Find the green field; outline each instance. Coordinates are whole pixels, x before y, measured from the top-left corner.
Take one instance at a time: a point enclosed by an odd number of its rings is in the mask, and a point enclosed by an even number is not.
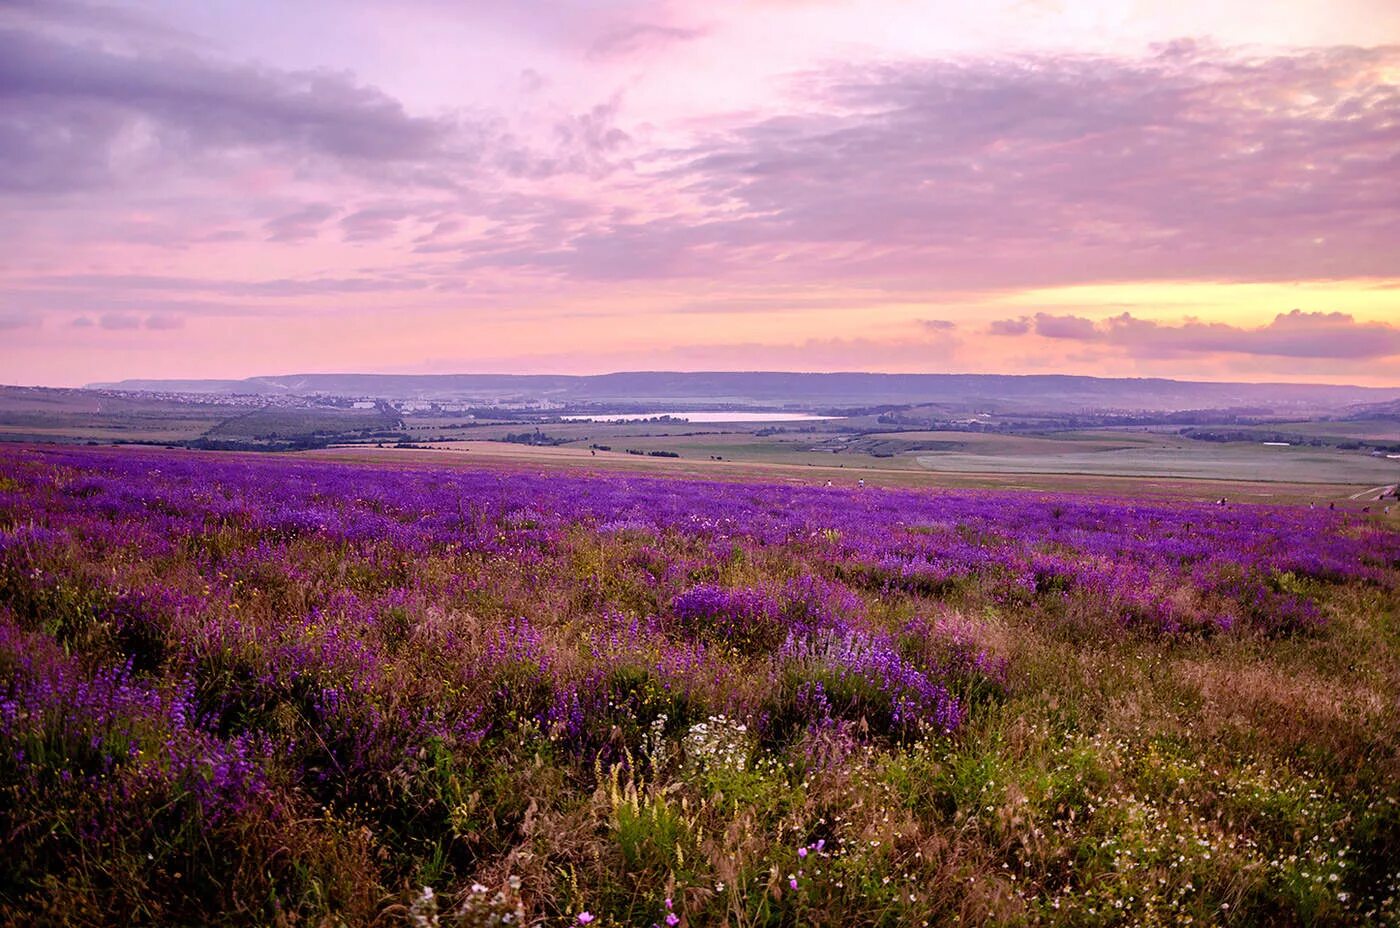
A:
[[[744,463],[975,474],[1061,474],[1382,486],[1400,481],[1400,461],[1361,452],[1302,446],[1278,447],[1256,442],[1203,442],[1163,433],[1096,430],[1035,435],[941,431],[877,432],[854,434],[831,431],[758,435],[753,429],[686,434],[673,426],[667,434],[640,434],[640,427],[617,428],[592,423],[585,434],[573,431],[576,427],[542,426],[542,434],[575,439],[568,447],[586,448],[590,444],[606,444],[614,451],[673,452],[685,459],[716,459]],[[468,436],[477,440],[498,437],[492,431],[474,430]],[[496,427],[503,433],[518,427]]]
[[[210,439],[252,439],[289,438],[317,434],[333,434],[371,430],[393,429],[399,421],[396,415],[375,409],[312,408],[265,408],[248,411],[221,422],[206,433]]]
[[[1400,420],[1374,418],[1354,420],[1309,420],[1231,427],[1243,431],[1255,432],[1261,434],[1283,434],[1296,435],[1303,438],[1340,442],[1367,440],[1389,442],[1400,442]]]
[[[349,404],[327,405],[317,400],[299,400],[287,405],[259,405],[255,402],[213,401],[204,398],[123,394],[108,392],[0,386],[0,441],[72,443],[147,443],[244,442],[252,446],[273,439],[295,439],[316,436],[354,435],[368,431],[394,429],[401,421],[396,413],[379,409],[352,409]]]
[[[1297,421],[1185,426],[1168,423],[1089,428],[1035,424],[983,416],[974,427],[987,431],[894,427],[888,416],[865,410],[843,418],[816,422],[705,423],[680,421],[560,421],[534,410],[488,409],[467,413],[397,412],[387,404],[354,410],[348,400],[312,397],[272,404],[248,398],[216,401],[190,396],[0,387],[0,441],[79,443],[151,443],[231,450],[286,450],[326,445],[391,446],[399,444],[484,455],[503,461],[729,477],[743,473],[814,482],[1062,488],[1085,491],[1366,503],[1377,499],[1383,489],[1400,482],[1400,462],[1367,450],[1400,439],[1400,425],[1388,419]],[[1263,442],[1282,435],[1321,440],[1332,446],[1271,446]],[[1201,440],[1181,434],[1192,427],[1242,440]]]
[[[150,398],[138,398],[71,390],[52,390],[0,387],[0,440],[69,442],[82,441],[181,441],[195,439],[239,410],[234,407]]]
[[[984,442],[966,450],[918,454],[918,465],[935,471],[1017,473],[1067,473],[1126,476],[1171,476],[1188,478],[1303,482],[1342,482],[1386,484],[1400,480],[1400,461],[1360,453],[1300,446],[1281,447],[1245,442],[1218,443],[1194,441],[1173,436],[1142,435],[1136,440],[1104,440],[1092,435],[1079,442],[1060,437],[1038,441],[1021,435],[1006,443]]]

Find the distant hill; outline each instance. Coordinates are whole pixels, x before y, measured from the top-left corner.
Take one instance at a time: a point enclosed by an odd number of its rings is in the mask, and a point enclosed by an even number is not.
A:
[[[1060,375],[911,374],[745,372],[624,372],[590,376],[471,374],[417,375],[373,374],[301,374],[253,377],[242,380],[127,380],[88,386],[111,390],[220,394],[357,396],[397,400],[485,401],[548,401],[567,405],[628,404],[684,408],[711,405],[811,408],[847,408],[930,403],[965,410],[1071,412],[1093,410],[1165,411],[1192,409],[1248,408],[1286,412],[1334,411],[1361,404],[1376,404],[1400,400],[1400,388],[1375,388],[1335,385],[1200,382],[1153,378],[1106,378]]]
[[[1353,420],[1378,419],[1400,419],[1400,399],[1386,402],[1370,403],[1354,407],[1348,410],[1346,418]]]

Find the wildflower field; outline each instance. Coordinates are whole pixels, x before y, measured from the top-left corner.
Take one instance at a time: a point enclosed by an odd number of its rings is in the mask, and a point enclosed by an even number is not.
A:
[[[893,491],[474,470],[356,466],[268,456],[9,448],[0,457],[0,923],[359,925],[1327,925],[1400,923],[1400,535],[1360,515],[1316,510],[972,491]]]

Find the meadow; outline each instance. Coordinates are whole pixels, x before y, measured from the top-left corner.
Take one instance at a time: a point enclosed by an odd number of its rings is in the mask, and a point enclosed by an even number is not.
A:
[[[294,456],[0,447],[0,837],[0,922],[21,924],[812,925],[1400,925],[1400,533],[1361,512],[1023,492],[802,486],[613,474],[313,460]]]
[[[1394,484],[1400,477],[1400,462],[1330,447],[1269,447],[1258,441],[1204,442],[1175,434],[1142,430],[1054,430],[1041,433],[1012,433],[941,430],[883,431],[867,417],[854,417],[846,424],[792,426],[576,423],[538,425],[539,435],[561,447],[587,451],[600,444],[617,454],[627,449],[674,452],[684,459],[703,461],[716,457],[743,464],[830,468],[855,467],[886,471],[1011,475],[1079,474],[1100,477],[1155,477],[1200,480],[1373,485]],[[452,432],[428,427],[407,429],[414,443],[439,443],[443,448],[501,440],[509,433],[529,432],[528,427],[484,425]],[[1371,438],[1386,431],[1369,423],[1364,432]]]

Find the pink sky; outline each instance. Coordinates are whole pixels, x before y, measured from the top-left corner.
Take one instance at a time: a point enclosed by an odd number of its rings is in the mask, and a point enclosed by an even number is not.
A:
[[[77,0],[11,0],[0,12],[0,382],[69,385],[127,377],[232,377],[300,371],[597,372],[632,368],[1044,372],[1400,384],[1400,8],[1391,0],[1284,0],[1268,10],[1243,0],[946,2],[473,2],[134,2],[105,6]]]

